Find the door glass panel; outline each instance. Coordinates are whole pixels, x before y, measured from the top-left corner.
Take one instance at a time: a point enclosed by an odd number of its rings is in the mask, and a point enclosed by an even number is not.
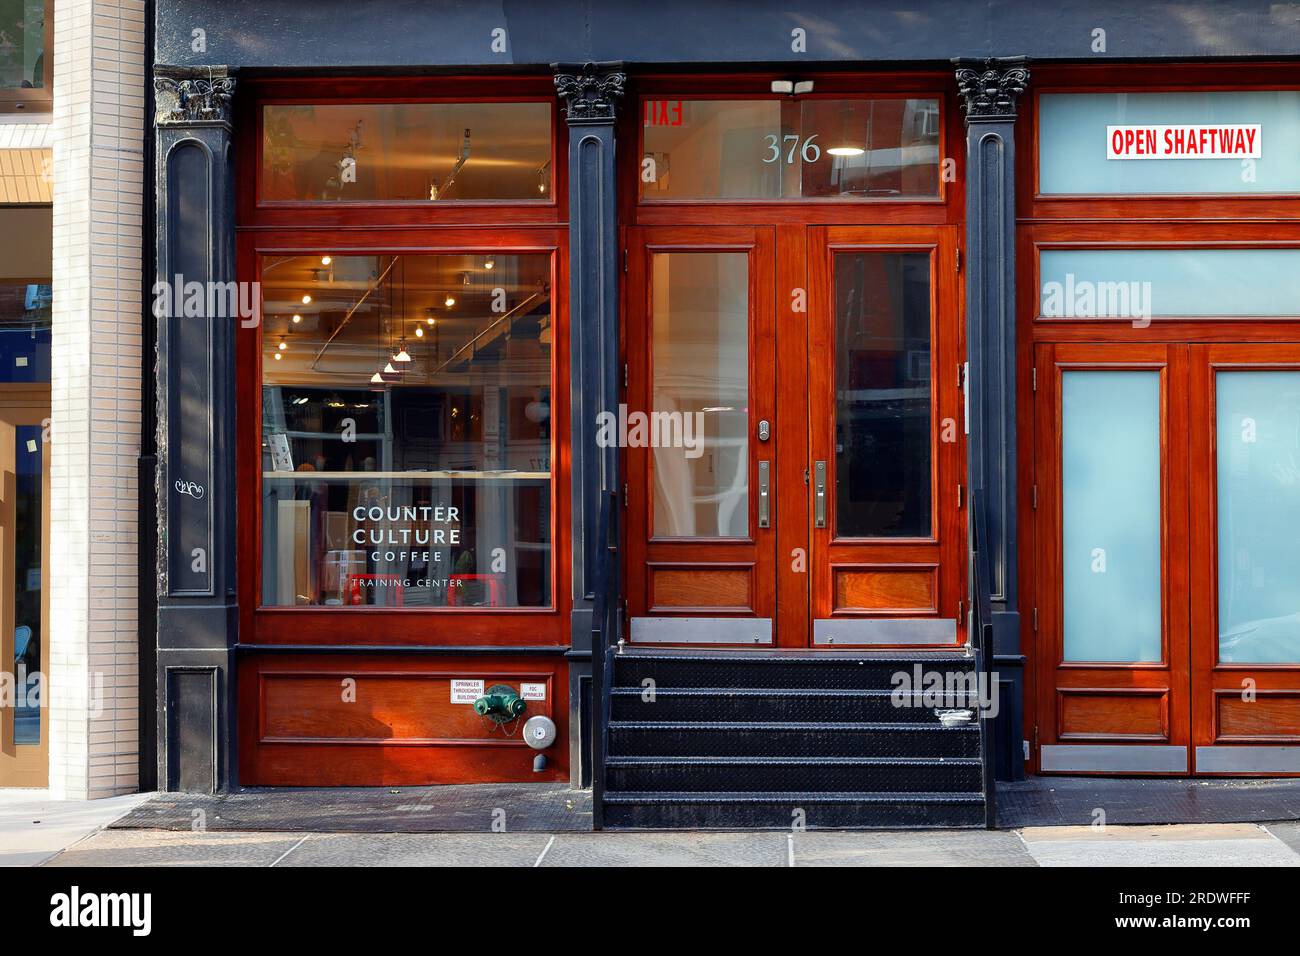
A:
[[[652,410],[648,417],[633,410],[628,417],[627,445],[653,448],[654,499],[653,522],[655,537],[745,537],[749,527],[749,338],[748,255],[741,252],[672,252],[653,255]]]
[[[835,301],[835,535],[865,538],[929,537],[932,533],[931,378],[930,255],[924,252],[894,253],[856,252],[837,254],[834,259]]]
[[[42,576],[43,456],[42,427],[38,425],[16,426],[14,457],[16,468],[14,594],[14,637],[16,710],[14,728],[14,742],[19,745],[39,745],[41,741],[42,655]]]
[[[1160,374],[1155,371],[1068,371],[1063,373],[1062,500],[1063,545],[1064,659],[1068,661],[1149,662],[1161,660],[1161,545]]]
[[[552,300],[550,296],[551,256],[545,255],[267,256],[263,261],[262,600],[266,606],[546,607],[551,605]]]
[[[1300,416],[1300,371],[1229,371],[1216,374],[1217,455],[1218,597],[1219,659],[1224,662],[1300,663]]]

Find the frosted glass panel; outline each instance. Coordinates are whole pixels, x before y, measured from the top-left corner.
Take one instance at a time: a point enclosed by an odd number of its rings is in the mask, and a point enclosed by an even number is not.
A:
[[[1158,372],[1084,371],[1063,374],[1063,441],[1062,445],[1064,657],[1065,661],[1156,662],[1161,658],[1160,469],[1160,381]]]
[[[1300,371],[1231,371],[1216,375],[1219,597],[1219,657],[1222,662],[1300,663]]]
[[[1039,186],[1041,194],[1263,194],[1300,192],[1300,107],[1300,91],[1235,91],[1223,92],[1046,94],[1039,99]],[[1245,168],[1242,159],[1107,159],[1107,126],[1219,126],[1228,124],[1261,125],[1261,157]]]
[[[1153,317],[1242,316],[1300,316],[1300,249],[1256,248],[1252,249],[1208,249],[1042,250],[1040,257],[1040,314],[1046,318],[1114,318],[1136,320]]]

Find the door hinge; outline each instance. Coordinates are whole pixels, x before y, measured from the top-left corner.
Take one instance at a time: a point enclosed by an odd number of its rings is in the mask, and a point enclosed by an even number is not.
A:
[[[1032,509],[1037,511],[1038,503],[1038,489],[1036,483],[1032,487]]]
[[[623,507],[627,508],[628,506],[629,486],[626,482],[623,487]]]
[[[624,362],[623,371],[624,372],[623,379],[623,387],[625,391],[629,388],[629,364]]]
[[[1037,379],[1036,368],[1031,368],[1031,387],[1033,392],[1036,393],[1037,391]]]
[[[957,502],[957,508],[960,509],[963,507],[963,485],[959,482],[956,487],[957,495],[956,494]]]
[[[1032,628],[1035,633],[1039,630],[1038,618],[1038,611],[1037,607],[1034,607],[1032,613]]]
[[[623,272],[626,273],[629,271],[629,262],[628,251],[626,247],[623,250]]]
[[[965,375],[966,363],[960,361],[957,365],[957,390],[964,392],[965,384]]]
[[[961,248],[957,247],[955,250],[955,267],[957,272],[960,273],[962,266],[962,257]]]

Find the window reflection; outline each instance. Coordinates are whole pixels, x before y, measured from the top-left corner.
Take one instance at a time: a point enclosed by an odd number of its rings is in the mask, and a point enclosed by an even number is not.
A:
[[[263,603],[267,605],[340,605],[454,607],[550,606],[551,514],[551,312],[549,255],[338,256],[266,258],[263,267]]]

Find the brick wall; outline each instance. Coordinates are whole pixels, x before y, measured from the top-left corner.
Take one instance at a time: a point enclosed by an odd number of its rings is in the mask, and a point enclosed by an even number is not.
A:
[[[144,108],[144,3],[137,0],[57,0],[55,7],[53,311],[52,352],[51,546],[46,581],[50,591],[50,788],[57,796],[92,799],[137,789],[138,738],[137,569],[137,463],[141,423],[141,241]]]

